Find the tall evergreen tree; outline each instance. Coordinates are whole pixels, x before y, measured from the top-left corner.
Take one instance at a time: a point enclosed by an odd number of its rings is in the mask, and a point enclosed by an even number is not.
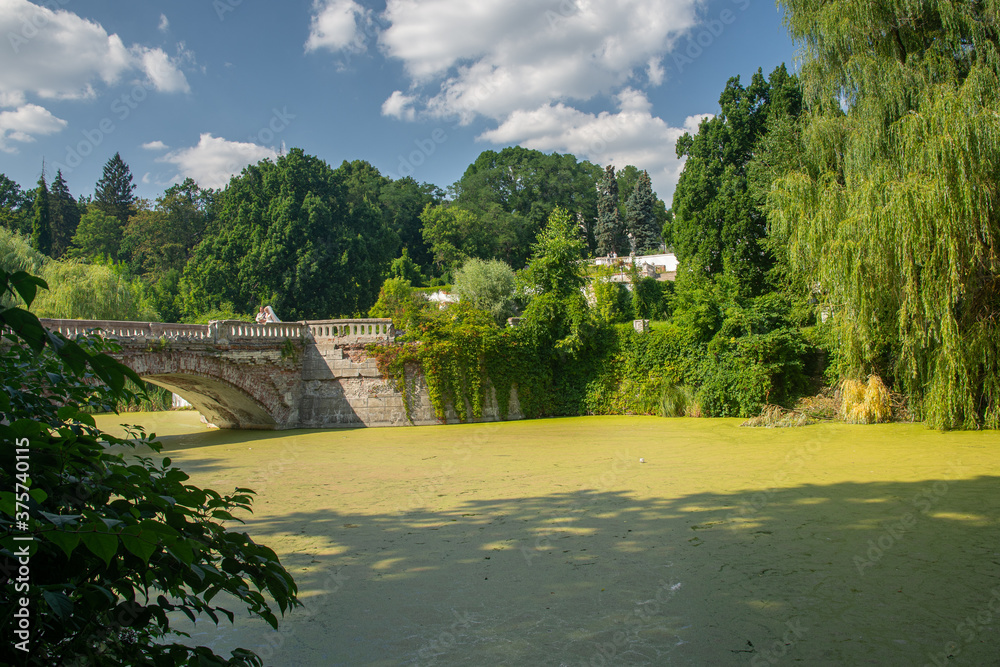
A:
[[[52,249],[51,219],[50,210],[49,191],[43,173],[39,179],[33,206],[32,230],[31,239],[33,248],[46,255],[51,255]]]
[[[660,230],[660,225],[655,208],[656,197],[653,192],[650,178],[647,171],[643,171],[638,178],[626,205],[626,228],[637,254],[658,251],[661,243]]]
[[[615,173],[615,169],[612,165],[608,165],[598,186],[597,218],[594,229],[594,235],[597,246],[597,254],[603,256],[613,252],[619,255],[629,254],[630,248],[625,232],[624,224],[619,211],[619,201],[618,184]]]
[[[76,232],[81,216],[80,208],[72,195],[60,170],[59,169],[49,192],[52,247],[51,256],[55,258],[61,257],[70,247],[72,239]]]
[[[739,77],[730,78],[720,98],[721,113],[702,122],[697,135],[684,134],[677,142],[677,156],[687,159],[674,195],[673,208],[672,242],[683,270],[687,275],[715,278],[725,275],[735,292],[743,296],[756,296],[770,289],[768,274],[774,262],[765,242],[767,221],[761,196],[760,177],[752,185],[749,174],[751,166],[760,155],[762,142],[779,117],[800,115],[802,95],[798,80],[782,66],[775,69],[767,80],[759,69],[748,86],[742,85]],[[758,169],[755,174],[765,174],[766,170]]]
[[[134,191],[137,187],[133,182],[133,177],[128,166],[122,159],[118,152],[105,164],[102,177],[96,185],[93,202],[101,211],[118,219],[124,229],[129,217],[135,213],[137,200]]]
[[[810,118],[804,132],[805,165],[776,183],[769,198],[774,230],[787,248],[791,266],[819,288],[840,334],[842,363],[847,374],[863,377],[872,371],[895,378],[896,387],[910,395],[910,406],[936,428],[1000,426],[1000,215],[1000,19],[996,0],[901,2],[897,0],[782,0],[791,35],[803,44],[807,56],[801,73],[810,98]]]

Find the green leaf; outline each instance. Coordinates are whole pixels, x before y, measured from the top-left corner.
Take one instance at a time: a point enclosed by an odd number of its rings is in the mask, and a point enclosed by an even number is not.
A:
[[[88,549],[104,561],[106,565],[110,565],[110,562],[117,552],[119,540],[118,536],[99,532],[82,532],[79,533],[84,544]]]
[[[30,307],[36,295],[38,288],[48,289],[48,285],[42,278],[31,275],[23,271],[18,271],[8,276],[8,280],[10,285],[21,297],[25,301],[26,307]]]
[[[47,333],[35,315],[25,310],[18,308],[10,308],[0,312],[0,323],[8,326],[36,352],[40,352],[44,348]]]
[[[42,535],[51,542],[62,549],[68,559],[80,541],[80,534],[76,532],[56,530],[45,531]]]
[[[152,555],[156,550],[159,544],[159,538],[151,531],[143,531],[137,526],[129,526],[120,536],[126,549],[147,563]]]
[[[74,609],[73,601],[63,593],[45,590],[42,590],[43,597],[56,616],[61,620],[66,620],[72,618]]]

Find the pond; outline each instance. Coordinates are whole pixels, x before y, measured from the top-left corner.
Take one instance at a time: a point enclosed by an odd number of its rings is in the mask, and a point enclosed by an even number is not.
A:
[[[860,426],[824,424],[794,429],[746,429],[736,420],[593,417],[450,426],[316,431],[247,432],[207,430],[192,411],[100,418],[103,427],[119,422],[142,423],[162,435],[166,453],[200,485],[224,491],[247,485],[259,494],[244,530],[274,549],[297,581],[303,606],[286,616],[278,631],[238,614],[235,626],[206,621],[189,628],[193,641],[225,654],[237,645],[256,650],[268,665],[771,665],[775,664],[1000,665],[997,636],[1000,621],[1000,438],[996,432],[938,432],[907,424]]]

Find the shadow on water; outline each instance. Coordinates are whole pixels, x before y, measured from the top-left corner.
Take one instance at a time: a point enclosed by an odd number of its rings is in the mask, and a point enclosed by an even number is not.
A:
[[[273,520],[250,518],[248,528],[256,539],[270,545],[293,536],[301,546],[283,558],[295,576],[305,605],[286,618],[279,632],[245,619],[232,626],[198,625],[193,640],[225,649],[240,645],[256,650],[272,665],[641,665],[864,665],[1000,665],[1000,538],[998,476],[965,477],[914,482],[808,484],[764,491],[686,494],[673,498],[643,499],[621,492],[570,492],[501,499],[472,499],[440,511],[424,508],[392,513],[353,515],[330,511],[294,511]]]

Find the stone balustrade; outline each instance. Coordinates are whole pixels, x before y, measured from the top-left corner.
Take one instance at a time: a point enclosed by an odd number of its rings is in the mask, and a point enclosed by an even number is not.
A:
[[[363,318],[359,319],[349,319],[314,321],[305,321],[314,340],[328,340],[344,342],[367,342],[379,340],[391,340],[395,338],[396,333],[391,320],[387,318]]]
[[[287,339],[296,340],[308,337],[333,342],[371,342],[379,340],[392,340],[396,335],[391,320],[386,318],[365,318],[311,321],[254,323],[234,320],[211,321],[208,325],[92,320],[42,319],[43,326],[70,338],[89,332],[98,332],[107,337],[136,342],[159,340],[208,343],[279,342]]]

